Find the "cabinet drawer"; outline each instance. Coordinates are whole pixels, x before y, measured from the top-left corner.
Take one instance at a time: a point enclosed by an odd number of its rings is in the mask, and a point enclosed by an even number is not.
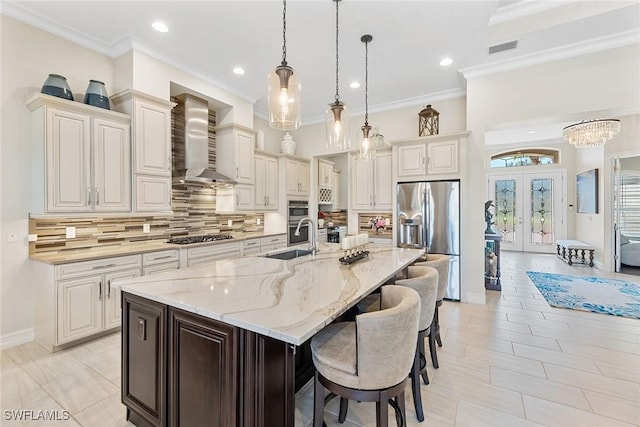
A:
[[[285,244],[286,247],[287,239],[286,235],[279,235],[277,236],[273,236],[265,237],[261,238],[261,245],[274,245]]]
[[[193,248],[188,249],[188,259],[190,260],[193,258],[207,257],[211,255],[221,255],[226,253],[235,252],[240,252],[240,242],[233,242],[235,243],[216,244],[204,246]]]
[[[173,250],[168,250],[148,253],[142,254],[142,260],[144,267],[160,263],[168,263],[174,261],[179,261],[179,252],[178,248]]]
[[[249,240],[245,240],[243,243],[243,247],[245,250],[246,251],[247,249],[256,248],[260,247],[261,244],[260,239],[251,239]]]
[[[153,274],[161,273],[162,272],[171,271],[179,269],[179,261],[174,261],[170,262],[166,262],[148,266],[143,267],[143,275],[145,276]]]
[[[262,252],[261,251],[260,247],[252,247],[254,248],[245,249],[243,254],[245,255],[243,256],[251,256],[258,255]]]
[[[57,265],[55,268],[55,279],[65,279],[84,276],[92,274],[98,274],[116,270],[121,270],[127,268],[142,267],[141,255],[129,255],[131,256],[114,257],[97,260]]]

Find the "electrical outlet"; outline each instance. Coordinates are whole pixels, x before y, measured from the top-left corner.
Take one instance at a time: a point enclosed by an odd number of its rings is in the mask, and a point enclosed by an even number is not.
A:
[[[17,242],[17,234],[19,234],[15,231],[9,231],[7,234],[7,242],[10,243]]]
[[[37,242],[38,238],[38,235],[36,234],[28,234],[27,238],[28,242]]]
[[[227,222],[227,226],[230,227],[234,226],[233,225],[233,222],[230,218]]]
[[[150,233],[150,224],[143,224],[143,233]]]
[[[76,227],[66,227],[65,230],[67,239],[75,238],[76,236]]]
[[[257,218],[257,225],[260,225],[261,223],[261,219],[259,218]]]

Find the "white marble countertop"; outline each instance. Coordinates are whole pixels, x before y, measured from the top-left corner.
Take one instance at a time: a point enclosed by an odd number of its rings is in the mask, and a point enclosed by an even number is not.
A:
[[[369,257],[349,265],[343,265],[337,260],[344,254],[338,244],[320,243],[320,253],[285,261],[271,258],[255,257],[221,260],[211,265],[184,269],[133,279],[112,282],[112,286],[121,286],[123,291],[281,340],[296,345],[300,345],[372,291],[423,254],[424,250],[368,245]]]

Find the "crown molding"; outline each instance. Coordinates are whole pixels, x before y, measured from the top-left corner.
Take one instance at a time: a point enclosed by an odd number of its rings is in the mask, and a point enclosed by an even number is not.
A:
[[[34,27],[47,32],[111,58],[116,58],[131,50],[135,50],[158,60],[179,70],[198,78],[247,102],[254,104],[257,99],[244,93],[237,91],[206,75],[200,70],[188,67],[153,49],[144,44],[131,35],[126,36],[108,44],[98,40],[94,37],[62,25],[44,16],[31,11],[17,1],[13,0],[3,0],[0,4],[0,12],[15,19]]]
[[[640,43],[640,29],[635,29],[616,34],[571,44],[558,48],[554,48],[539,52],[493,62],[477,66],[470,67],[458,70],[466,79],[473,78],[526,67],[570,58],[609,49]]]
[[[431,94],[427,94],[415,97],[402,99],[386,103],[383,103],[369,106],[368,113],[375,113],[389,111],[407,107],[414,107],[417,105],[430,103],[441,100],[457,98],[466,96],[466,90],[462,88],[458,88],[445,91],[437,92]],[[325,119],[324,115],[320,116],[311,117],[303,121],[305,125],[324,123]],[[363,108],[349,110],[352,116],[365,115],[365,109]]]
[[[498,8],[495,14],[492,15],[489,20],[489,26],[514,20],[523,17],[568,4],[577,2],[579,0],[558,0],[550,1],[528,0],[521,0],[519,2]]]

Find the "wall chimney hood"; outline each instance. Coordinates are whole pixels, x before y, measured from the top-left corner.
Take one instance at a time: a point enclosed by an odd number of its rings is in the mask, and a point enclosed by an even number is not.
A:
[[[175,97],[179,104],[176,108],[177,114],[183,114],[184,124],[184,129],[176,125],[177,130],[174,139],[174,160],[175,168],[172,174],[174,183],[185,184],[210,185],[217,183],[221,184],[236,185],[236,181],[210,168],[208,161],[208,102],[189,94],[182,94]]]

